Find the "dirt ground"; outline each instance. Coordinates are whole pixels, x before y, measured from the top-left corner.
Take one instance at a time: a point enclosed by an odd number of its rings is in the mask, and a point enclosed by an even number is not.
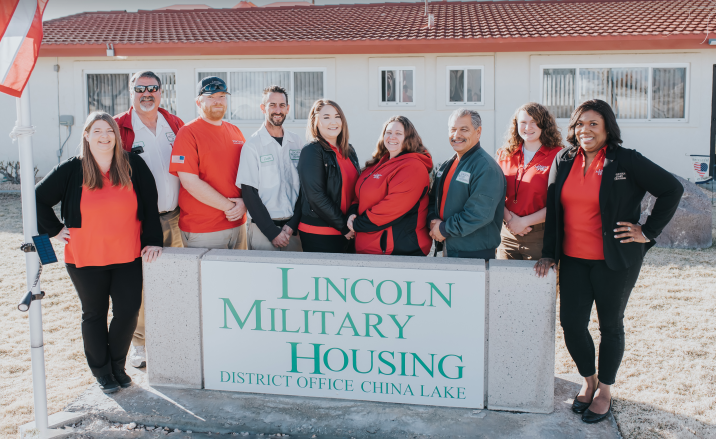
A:
[[[716,247],[704,250],[675,250],[653,249],[648,254],[626,311],[626,351],[613,393],[615,415],[624,438],[716,438],[716,296]],[[21,207],[19,195],[0,195],[0,315],[0,414],[0,438],[16,438],[17,426],[33,420],[33,406],[27,313],[17,312],[16,305],[25,290],[24,256],[18,249],[22,240]],[[94,382],[85,361],[80,330],[80,305],[63,265],[61,246],[54,244],[60,262],[46,267],[42,275],[42,288],[48,296],[42,301],[49,413],[58,412]],[[564,345],[561,329],[557,323],[556,373],[578,373]],[[594,311],[590,329],[598,342],[597,317]]]

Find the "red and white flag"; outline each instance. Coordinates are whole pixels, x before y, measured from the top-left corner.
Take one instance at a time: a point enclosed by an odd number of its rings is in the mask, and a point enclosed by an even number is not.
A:
[[[29,79],[38,57],[43,36],[42,17],[48,0],[0,0],[0,91],[15,97],[20,97]]]

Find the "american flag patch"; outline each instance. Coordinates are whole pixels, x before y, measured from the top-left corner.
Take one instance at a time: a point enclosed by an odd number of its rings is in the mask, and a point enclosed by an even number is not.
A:
[[[178,163],[183,164],[184,162],[185,156],[181,155],[172,155],[171,158],[171,163]]]

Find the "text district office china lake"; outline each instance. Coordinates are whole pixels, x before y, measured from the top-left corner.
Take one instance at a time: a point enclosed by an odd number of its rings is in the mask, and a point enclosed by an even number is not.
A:
[[[305,265],[217,261],[202,261],[202,297],[205,387],[209,389],[480,408],[483,402],[484,350],[484,272]]]

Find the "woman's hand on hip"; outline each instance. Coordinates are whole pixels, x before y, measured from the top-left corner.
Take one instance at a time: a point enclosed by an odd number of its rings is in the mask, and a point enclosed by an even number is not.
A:
[[[627,222],[617,222],[618,227],[613,231],[619,233],[613,236],[617,239],[620,239],[620,243],[630,243],[632,242],[643,243],[647,242],[642,232],[642,227],[638,224],[634,224]]]
[[[548,274],[550,267],[556,272],[556,263],[554,259],[550,258],[542,258],[535,264],[534,268],[535,272],[538,277],[544,277]]]
[[[59,233],[55,236],[52,238],[66,245],[67,244],[69,243],[70,235],[70,233],[67,227],[63,227]]]
[[[154,246],[145,246],[141,252],[141,256],[143,260],[148,263],[154,262],[162,253],[162,247]]]

